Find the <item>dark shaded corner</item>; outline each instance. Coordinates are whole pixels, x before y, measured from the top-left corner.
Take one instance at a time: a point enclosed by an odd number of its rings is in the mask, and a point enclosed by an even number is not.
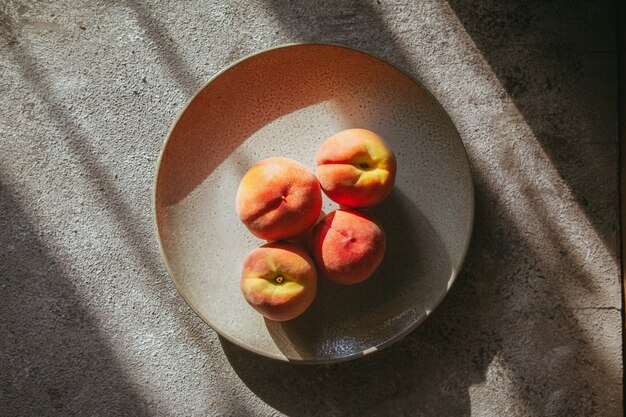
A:
[[[449,5],[505,90],[507,95],[521,114],[541,147],[560,176],[570,189],[576,204],[584,213],[608,248],[614,250],[618,228],[615,200],[609,197],[616,195],[618,185],[616,137],[618,121],[616,117],[617,50],[614,20],[617,4],[614,0],[558,2],[533,2],[518,0],[503,2],[495,0],[448,0]]]

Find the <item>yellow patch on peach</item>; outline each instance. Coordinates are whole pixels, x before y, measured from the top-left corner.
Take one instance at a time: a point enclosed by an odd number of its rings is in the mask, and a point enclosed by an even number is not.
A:
[[[247,302],[260,313],[268,319],[280,321],[293,319],[303,313],[313,301],[317,292],[317,273],[314,263],[305,250],[296,244],[284,242],[275,242],[260,247],[252,251],[245,259],[242,266],[242,272],[240,284],[241,290]]]

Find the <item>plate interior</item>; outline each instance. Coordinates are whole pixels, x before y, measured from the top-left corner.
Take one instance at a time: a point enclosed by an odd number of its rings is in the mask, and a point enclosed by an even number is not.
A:
[[[249,350],[277,359],[310,362],[330,362],[359,356],[384,347],[415,328],[440,303],[457,274],[466,252],[473,220],[473,186],[465,149],[451,120],[434,98],[404,73],[385,62],[367,54],[339,46],[323,45],[295,45],[269,50],[236,63],[212,79],[189,103],[175,124],[163,149],[155,183],[155,217],[162,255],[174,283],[193,310],[222,336]],[[375,276],[356,286],[338,286],[321,279],[317,299],[301,317],[282,323],[265,320],[246,303],[239,289],[241,262],[248,252],[264,243],[250,234],[236,217],[234,199],[240,179],[254,163],[269,156],[283,156],[297,160],[314,171],[316,150],[326,138],[341,130],[356,127],[370,129],[383,137],[394,149],[399,163],[395,191],[380,205],[369,210],[382,222],[387,236],[387,253]],[[323,210],[329,212],[339,207],[325,197]]]

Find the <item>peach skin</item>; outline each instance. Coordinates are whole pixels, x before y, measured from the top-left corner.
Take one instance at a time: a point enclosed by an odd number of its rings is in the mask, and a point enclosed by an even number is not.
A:
[[[245,299],[249,304],[266,318],[277,321],[283,321],[293,319],[303,313],[313,301],[317,292],[317,272],[313,261],[304,250],[297,245],[284,242],[275,242],[260,247],[252,251],[243,262],[240,287]]]
[[[329,198],[339,204],[354,208],[366,207],[380,203],[393,190],[396,174],[397,164],[395,156],[388,144],[378,135],[366,129],[348,129],[334,135],[324,142],[318,150],[316,157],[318,178],[323,190]]]
[[[333,282],[340,284],[354,284],[364,281],[372,275],[380,264],[385,254],[386,240],[384,231],[372,217],[363,212],[347,209],[340,209],[330,213],[314,227],[311,242],[312,254],[320,273]]]
[[[287,241],[302,246],[305,250],[310,251],[310,246],[311,238],[315,224],[325,217],[326,213],[321,209],[320,213],[313,226],[310,227],[302,233],[298,235],[291,238],[287,239]]]
[[[238,188],[236,199],[236,211],[240,219],[252,234],[260,238],[271,241],[291,238],[302,233],[314,224],[320,213],[322,205],[322,196],[319,182],[312,171],[294,160],[281,157],[271,157],[263,160],[255,164],[243,177]]]

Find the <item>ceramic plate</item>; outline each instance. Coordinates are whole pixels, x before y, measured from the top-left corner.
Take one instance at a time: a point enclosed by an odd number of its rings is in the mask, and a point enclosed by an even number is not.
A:
[[[474,203],[472,179],[466,152],[455,126],[439,103],[419,84],[389,63],[365,53],[334,45],[305,44],[289,45],[267,50],[234,63],[210,80],[186,106],[174,124],[162,150],[155,180],[154,201],[157,233],[164,262],[175,285],[190,307],[221,336],[251,351],[276,359],[314,363],[331,362],[359,357],[391,344],[418,326],[443,299],[457,275],[467,250],[473,222]],[[235,214],[235,196],[240,179],[255,162],[272,155],[293,158],[315,171],[315,152],[322,142],[336,132],[353,127],[367,128],[381,135],[395,151],[399,165],[395,189],[383,203],[373,209],[387,233],[387,251],[383,262],[373,277],[355,286],[337,286],[320,278],[318,295],[312,306],[301,316],[285,323],[266,320],[246,303],[239,289],[242,259],[253,249],[264,243],[250,234]],[[323,210],[328,213],[338,207],[325,197]]]

